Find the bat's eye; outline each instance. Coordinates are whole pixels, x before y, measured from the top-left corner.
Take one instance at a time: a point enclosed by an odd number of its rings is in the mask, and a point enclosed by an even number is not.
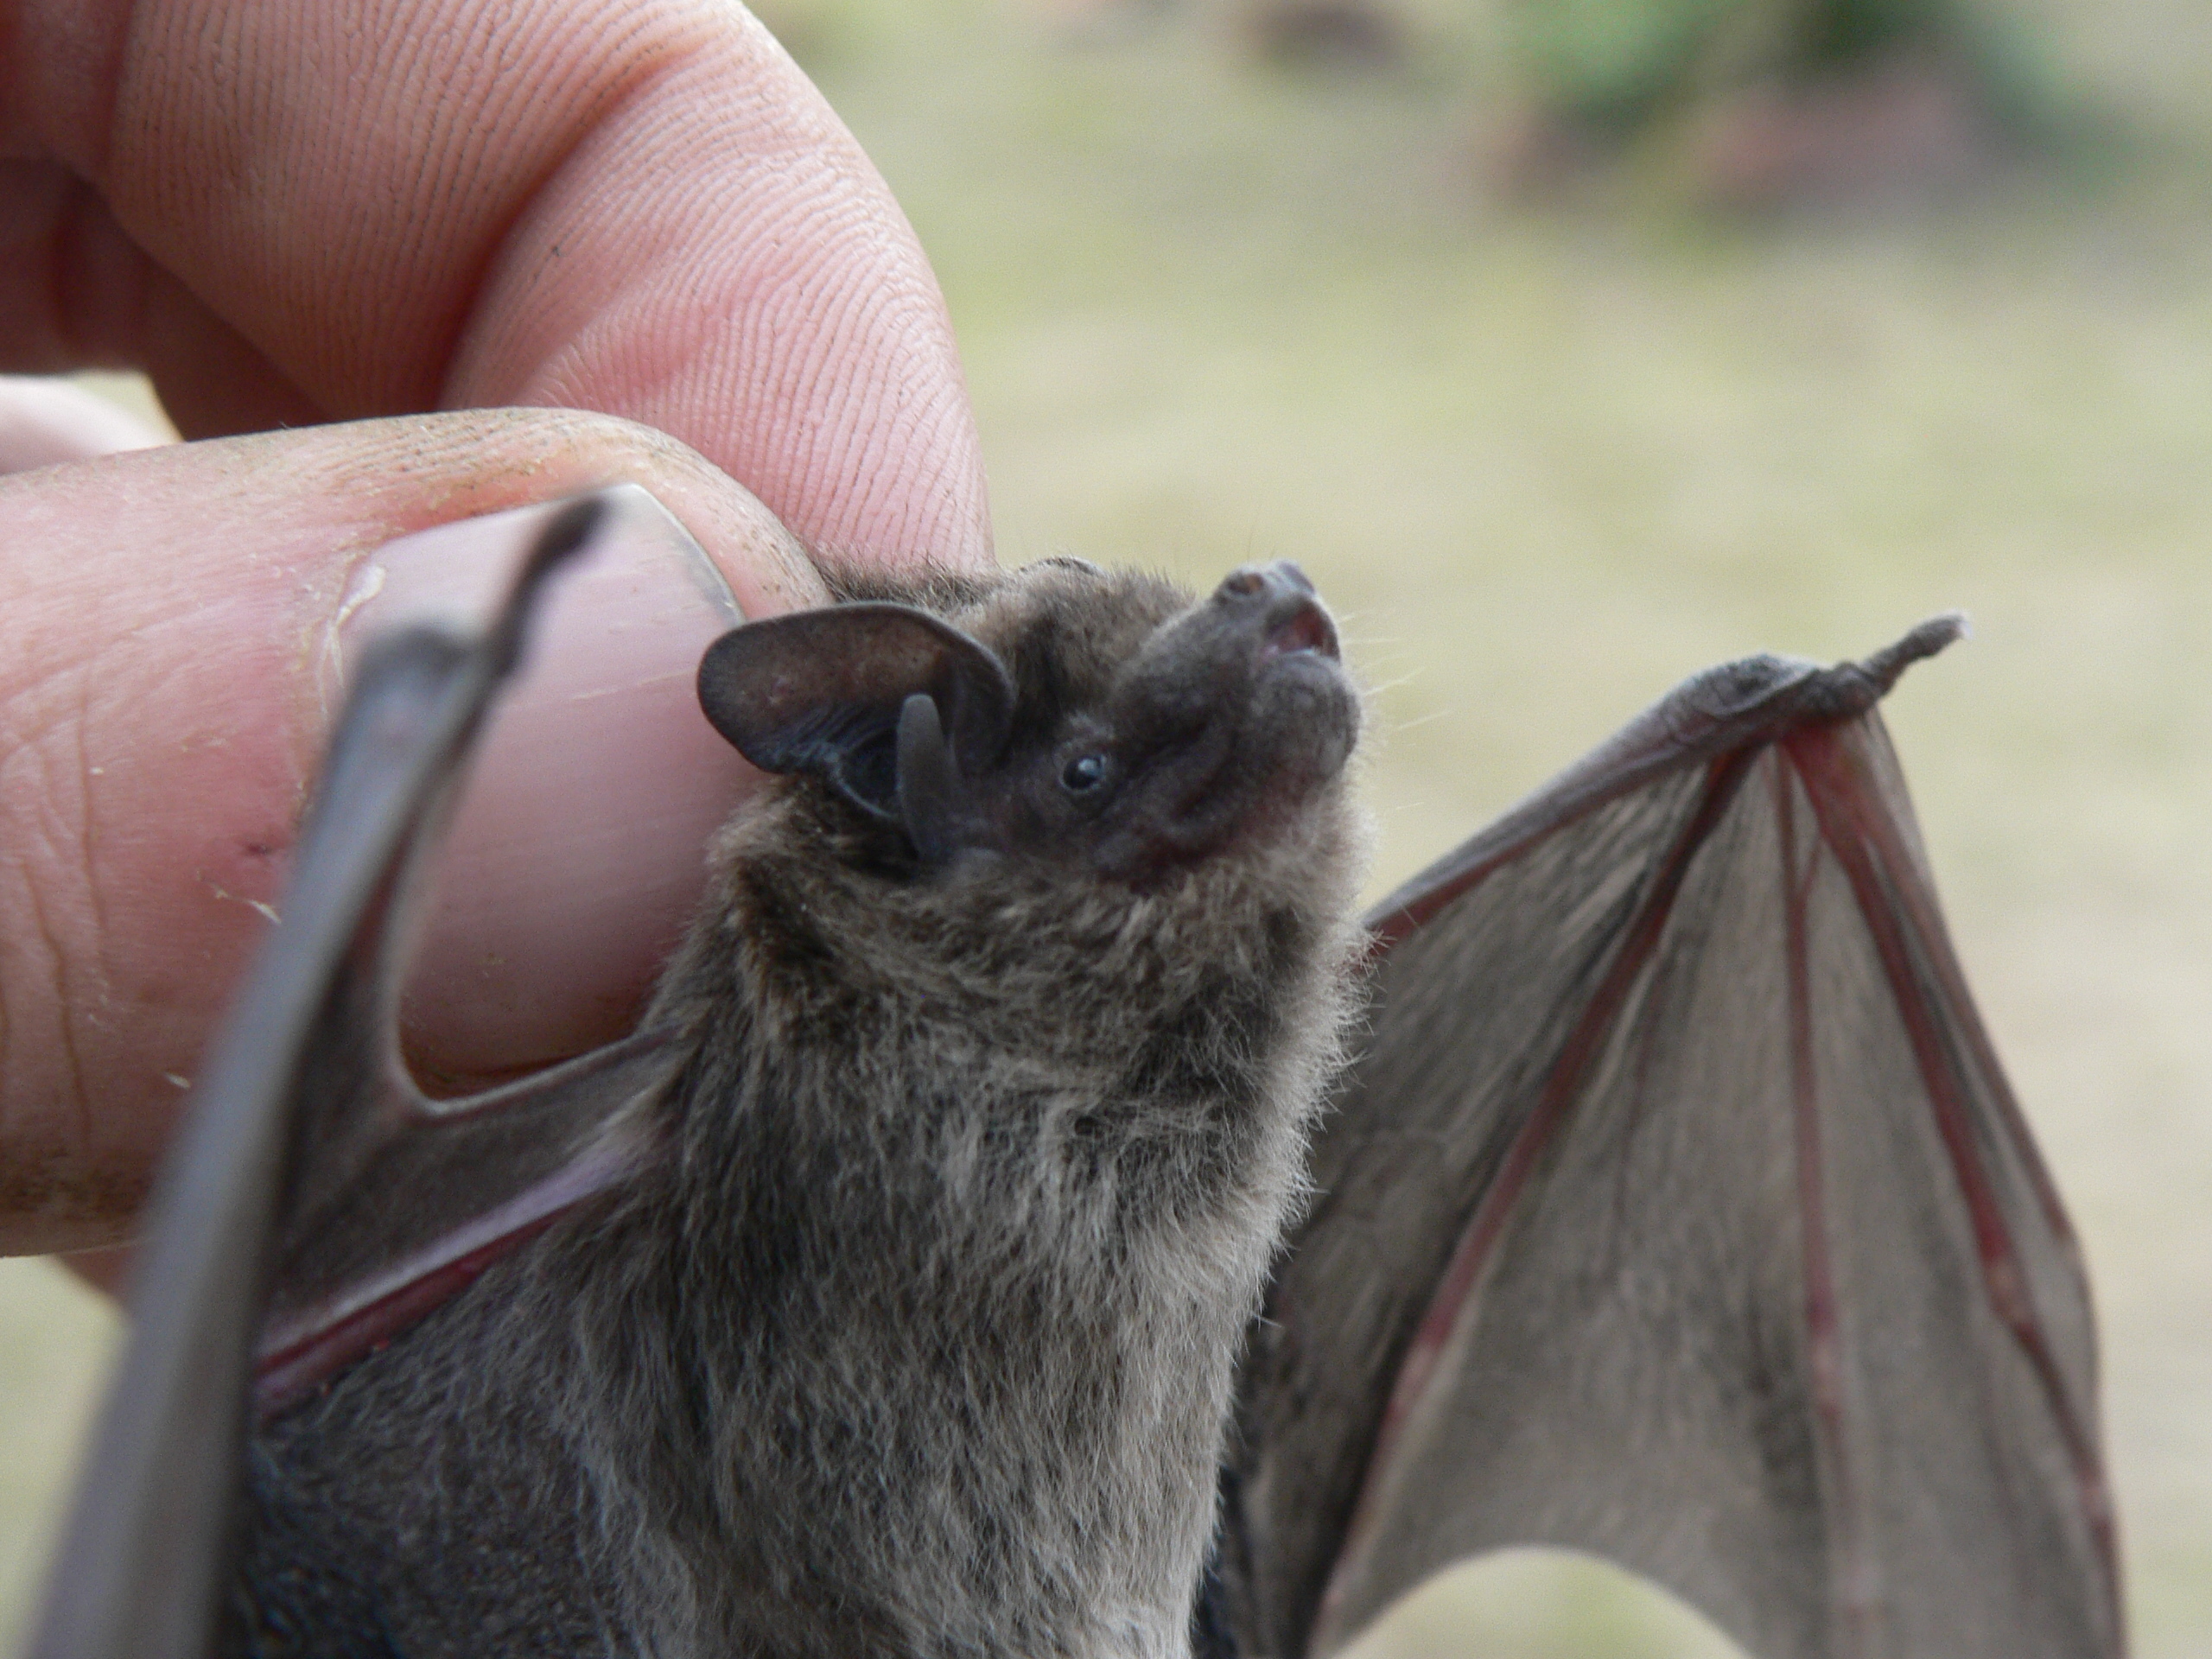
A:
[[[1062,785],[1071,793],[1083,794],[1096,790],[1106,782],[1109,770],[1107,760],[1103,754],[1091,753],[1078,755],[1068,762],[1061,775]]]

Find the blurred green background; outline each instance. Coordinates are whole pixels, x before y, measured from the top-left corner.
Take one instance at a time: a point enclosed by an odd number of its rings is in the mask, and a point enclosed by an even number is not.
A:
[[[2044,157],[1924,200],[1745,218],[1708,211],[1681,145],[1658,137],[1545,202],[1501,199],[1495,137],[1517,97],[1502,5],[1408,0],[1395,61],[1358,73],[1262,61],[1228,4],[1109,8],[1065,0],[791,0],[762,7],[889,177],[937,264],[958,328],[990,469],[1001,559],[1061,553],[1165,566],[1203,583],[1250,556],[1296,558],[1331,599],[1375,696],[1382,886],[1427,861],[1693,669],[1761,647],[1827,658],[1863,653],[1936,609],[1967,609],[1976,637],[1909,677],[1888,706],[1964,959],[2085,1240],[2103,1319],[2107,1439],[2119,1491],[2136,1650],[2146,1659],[2212,1653],[2212,10],[2197,0],[2018,0],[1991,13],[2037,78],[2059,136]],[[49,1266],[0,1262],[0,1639],[19,1625],[114,1320]],[[1689,1656],[1732,1652],[1693,1617],[1599,1568],[1519,1553],[1433,1586],[1374,1638],[1368,1656]]]

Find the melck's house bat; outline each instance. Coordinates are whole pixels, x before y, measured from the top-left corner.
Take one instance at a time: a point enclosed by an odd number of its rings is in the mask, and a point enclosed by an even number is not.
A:
[[[46,1659],[203,1655],[1297,1656],[1335,1652],[1395,1598],[1452,1560],[1518,1541],[1600,1553],[1675,1589],[1763,1659],[2080,1659],[2122,1652],[2113,1532],[2097,1443],[2089,1306],[2072,1237],[1964,988],[1874,705],[1900,671],[1957,631],[1935,622],[1861,665],[1756,658],[1703,674],[1354,925],[1362,833],[1344,781],[1360,716],[1328,617],[1289,565],[1240,569],[1207,598],[1072,562],[880,591],[734,630],[701,667],[709,718],[780,786],[715,843],[709,898],[637,1036],[486,1096],[430,1103],[399,1064],[393,1012],[410,885],[546,571],[593,537],[592,499],[551,517],[504,613],[484,632],[411,629],[365,658],[331,748],[280,925],[206,1067],[141,1260],[131,1341],[93,1449],[33,1652]]]

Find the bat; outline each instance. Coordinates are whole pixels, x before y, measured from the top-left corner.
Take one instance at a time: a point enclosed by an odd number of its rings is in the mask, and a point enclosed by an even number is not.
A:
[[[2098,1446],[2090,1306],[2070,1230],[1964,987],[1875,704],[1905,666],[1958,632],[1941,619],[1859,665],[1754,658],[1702,674],[1356,924],[1363,829],[1345,779],[1361,713],[1326,612],[1291,566],[1246,567],[1198,601],[1161,581],[1052,560],[988,580],[836,581],[842,603],[735,629],[701,665],[709,719],[779,786],[715,843],[709,897],[637,1036],[481,1097],[432,1103],[408,1079],[393,1032],[411,891],[539,586],[594,534],[589,498],[550,518],[503,613],[479,633],[411,630],[365,658],[332,743],[279,926],[213,1052],[152,1212],[132,1328],[30,1651],[38,1656],[562,1652],[1296,1656],[1336,1652],[1396,1597],[1452,1561],[1515,1541],[1601,1553],[1676,1591],[1758,1656],[2118,1656],[2123,1649],[2113,1530]]]

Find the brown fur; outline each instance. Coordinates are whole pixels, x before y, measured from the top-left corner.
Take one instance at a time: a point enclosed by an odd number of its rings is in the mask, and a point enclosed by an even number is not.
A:
[[[636,1185],[561,1228],[257,1441],[241,1651],[316,1653],[1179,1656],[1213,1513],[1214,1475],[1236,1348],[1300,1183],[1305,1133],[1340,1053],[1363,835],[1340,776],[1354,706],[1325,686],[1300,701],[1262,686],[1235,740],[1207,785],[1235,807],[1227,836],[1185,856],[1121,832],[1046,830],[1017,788],[995,810],[1005,845],[921,870],[896,834],[810,778],[726,830],[713,852],[712,893],[655,1007],[693,1046],[679,1084],[653,1104],[671,1154]],[[1019,690],[1006,766],[1050,779],[1065,743],[1147,663],[1182,663],[1162,626],[1205,610],[1163,582],[1046,564],[991,582],[909,589],[999,654]]]

